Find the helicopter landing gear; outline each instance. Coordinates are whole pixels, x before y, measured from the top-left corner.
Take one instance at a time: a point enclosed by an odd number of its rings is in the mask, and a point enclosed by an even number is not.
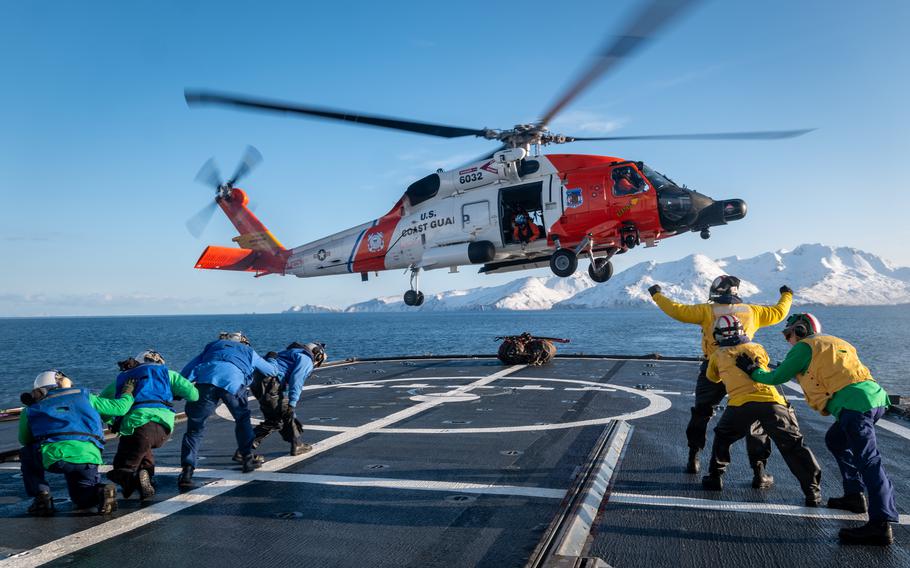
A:
[[[592,280],[598,283],[602,283],[607,281],[613,276],[613,266],[611,261],[606,258],[594,258],[588,268],[588,273]]]
[[[560,248],[554,252],[550,259],[550,268],[555,275],[562,277],[566,277],[570,276],[576,271],[578,263],[577,255],[573,250]]]
[[[705,228],[700,231],[700,237],[705,240],[709,239],[711,235],[709,228]]]
[[[410,268],[410,283],[411,289],[405,292],[403,298],[405,305],[417,307],[424,303],[424,294],[417,290],[418,286],[418,280],[419,268]]]

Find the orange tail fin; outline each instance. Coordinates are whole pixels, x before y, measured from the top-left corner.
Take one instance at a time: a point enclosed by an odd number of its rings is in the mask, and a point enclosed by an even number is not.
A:
[[[275,273],[284,274],[286,258],[282,255],[276,255],[262,251],[215,246],[208,246],[196,262],[195,269],[206,269],[242,271],[256,272],[263,274]]]
[[[248,198],[245,192],[238,188],[233,188],[230,200],[223,199],[219,201],[219,205],[239,232],[239,236],[231,239],[243,248],[275,254],[279,254],[286,249],[277,239],[259,220],[247,207]]]

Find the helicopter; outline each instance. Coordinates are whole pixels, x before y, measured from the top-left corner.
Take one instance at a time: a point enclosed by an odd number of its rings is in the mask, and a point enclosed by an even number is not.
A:
[[[769,140],[802,136],[812,129],[633,136],[578,137],[551,132],[547,124],[596,80],[648,43],[655,34],[690,8],[697,0],[650,0],[628,22],[620,34],[610,37],[585,68],[537,121],[504,129],[459,127],[206,90],[185,90],[185,100],[189,106],[211,105],[352,123],[446,138],[473,136],[499,142],[499,148],[463,166],[434,172],[410,184],[389,211],[376,219],[288,250],[251,212],[247,192],[234,185],[262,160],[258,152],[250,146],[231,178],[223,182],[212,159],[201,168],[196,180],[215,188],[215,199],[187,224],[197,237],[218,204],[240,234],[232,240],[240,247],[207,246],[194,268],[254,272],[257,277],[274,274],[310,277],[356,273],[366,282],[370,273],[401,268],[410,274],[410,285],[403,298],[407,306],[421,306],[425,299],[418,282],[420,271],[474,265],[485,274],[549,267],[555,275],[566,278],[576,272],[580,257],[589,260],[588,275],[597,283],[607,282],[613,274],[612,257],[639,246],[654,247],[662,239],[694,231],[709,239],[711,228],[744,218],[748,207],[742,199],[716,200],[678,183],[642,162],[602,155],[542,154],[542,147],[579,141],[658,140]]]

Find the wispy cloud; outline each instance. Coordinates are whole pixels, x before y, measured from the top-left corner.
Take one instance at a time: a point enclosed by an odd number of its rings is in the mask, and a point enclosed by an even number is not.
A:
[[[608,134],[617,131],[627,123],[627,119],[609,116],[590,110],[568,110],[558,117],[551,126],[551,130],[569,135],[585,133],[586,134]]]
[[[0,317],[11,316],[45,316],[100,315],[165,314],[219,312],[231,311],[241,305],[244,312],[258,309],[265,305],[274,303],[275,294],[270,292],[254,293],[236,291],[232,294],[215,298],[207,297],[180,297],[142,293],[117,293],[103,292],[79,294],[35,293],[0,293]],[[238,298],[238,302],[225,301],[225,298]]]

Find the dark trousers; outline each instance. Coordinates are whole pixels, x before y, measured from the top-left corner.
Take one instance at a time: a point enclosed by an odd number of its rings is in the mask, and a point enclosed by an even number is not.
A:
[[[700,367],[695,390],[695,404],[691,409],[691,417],[686,429],[686,433],[689,449],[702,450],[706,445],[707,431],[708,425],[715,412],[714,407],[721,402],[726,395],[725,386],[721,383],[714,383],[706,377],[707,361],[704,361]],[[771,454],[771,441],[756,421],[747,433],[746,446],[750,464],[753,468],[759,465],[764,466]]]
[[[120,437],[116,454],[113,461],[113,468],[134,474],[141,469],[149,470],[150,475],[154,475],[155,460],[153,450],[162,446],[168,440],[170,432],[164,425],[151,421],[134,430],[132,434]]]
[[[299,443],[299,439],[302,432],[302,425],[296,418],[293,412],[289,411],[286,394],[282,389],[279,381],[274,377],[268,377],[257,374],[251,387],[252,392],[259,403],[264,420],[254,428],[254,438],[260,442],[273,432],[279,431],[281,436],[285,441],[295,445]]]
[[[195,467],[199,451],[201,447],[206,421],[215,411],[219,404],[224,403],[235,421],[235,435],[238,449],[243,457],[252,454],[251,446],[254,438],[247,398],[249,389],[244,388],[236,395],[210,384],[196,384],[199,391],[199,399],[194,402],[188,402],[185,407],[187,418],[187,430],[183,438],[181,448],[181,465]]]
[[[723,475],[730,461],[730,446],[748,434],[754,423],[758,422],[777,447],[789,469],[798,480],[803,491],[807,496],[818,494],[821,474],[819,464],[810,449],[805,446],[794,411],[791,407],[769,402],[749,402],[737,407],[727,407],[716,426],[710,466],[711,474]]]
[[[884,470],[877,443],[874,425],[885,412],[885,407],[879,407],[863,413],[850,410],[842,410],[838,419],[826,433],[826,445],[837,461],[842,475],[845,495],[868,492],[869,510],[869,520],[873,522],[889,521],[896,522],[900,519],[895,503],[893,486]]]
[[[100,477],[97,464],[79,464],[62,461],[58,461],[46,470],[50,472],[63,474],[66,480],[69,497],[76,507],[80,509],[96,506],[99,501],[99,491]],[[22,477],[27,495],[34,497],[43,491],[50,492],[50,487],[47,483],[39,444],[31,444],[20,449],[20,465]]]

